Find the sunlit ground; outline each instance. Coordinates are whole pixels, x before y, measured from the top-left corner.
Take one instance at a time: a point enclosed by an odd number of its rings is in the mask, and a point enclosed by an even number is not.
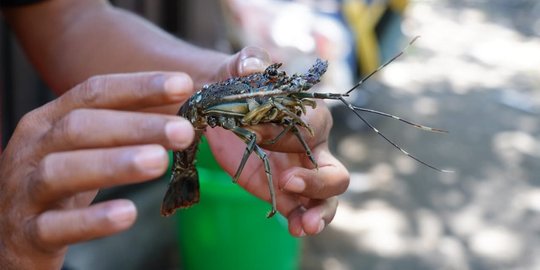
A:
[[[441,168],[456,170],[452,174],[439,173],[408,158],[369,130],[337,126],[332,133],[333,149],[352,172],[350,188],[341,199],[339,210],[330,228],[317,237],[309,238],[305,241],[303,265],[305,269],[540,269],[540,69],[540,4],[536,1],[441,1],[414,1],[408,9],[402,29],[409,39],[420,34],[420,39],[399,59],[378,75],[368,107],[405,117],[424,124],[449,130],[449,134],[428,133],[389,119],[368,117],[382,132],[422,160]]]

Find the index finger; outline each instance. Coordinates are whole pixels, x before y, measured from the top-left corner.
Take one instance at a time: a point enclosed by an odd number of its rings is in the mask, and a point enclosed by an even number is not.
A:
[[[105,75],[95,76],[76,86],[71,90],[52,102],[46,105],[53,120],[58,119],[73,109],[82,108],[116,109],[129,110],[138,110],[153,106],[184,102],[193,92],[193,83],[190,77],[186,73],[164,72],[144,72],[140,73],[136,73]]]

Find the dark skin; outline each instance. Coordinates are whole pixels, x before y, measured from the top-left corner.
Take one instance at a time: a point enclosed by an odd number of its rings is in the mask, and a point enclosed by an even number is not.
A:
[[[31,60],[48,84],[61,96],[57,99],[29,113],[20,121],[0,161],[0,265],[17,269],[59,269],[68,245],[114,234],[129,228],[136,220],[136,209],[131,201],[115,200],[92,204],[98,189],[152,180],[164,173],[168,162],[165,149],[182,150],[192,142],[194,130],[186,120],[174,115],[180,105],[202,84],[262,70],[269,64],[269,56],[259,48],[247,48],[232,56],[195,47],[168,35],[140,18],[112,7],[104,1],[50,0],[40,4],[3,10],[5,16]],[[321,103],[316,110],[310,110],[305,118],[315,131],[315,136],[304,135],[320,167],[315,170],[295,136],[286,136],[278,143],[267,148],[275,180],[278,211],[288,219],[290,234],[297,236],[317,234],[331,221],[337,208],[337,196],[345,191],[349,178],[347,170],[328,150],[328,136],[332,123],[328,109]],[[227,172],[234,174],[246,145],[229,131],[216,128],[207,130],[206,134],[216,159]],[[269,200],[266,178],[261,162],[254,156],[248,161],[238,183],[257,197]],[[260,141],[274,138],[282,129],[268,125],[253,128]],[[124,73],[113,75],[98,74]]]

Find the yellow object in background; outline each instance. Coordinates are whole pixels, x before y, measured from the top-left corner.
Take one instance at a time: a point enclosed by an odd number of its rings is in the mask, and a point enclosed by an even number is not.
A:
[[[359,69],[361,74],[366,74],[376,69],[381,64],[379,44],[377,37],[376,28],[385,13],[389,8],[398,13],[402,13],[407,5],[409,0],[372,1],[369,4],[362,0],[346,0],[343,4],[343,14],[353,33],[356,45],[355,49],[357,57],[357,63],[359,63]]]

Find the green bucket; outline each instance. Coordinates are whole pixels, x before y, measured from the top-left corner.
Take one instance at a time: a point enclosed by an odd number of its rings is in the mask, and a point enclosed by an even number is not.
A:
[[[236,184],[233,184],[230,176],[222,170],[213,157],[207,142],[204,138],[199,147],[199,151],[197,155],[197,166],[201,183],[200,190],[201,197],[199,203],[190,208],[176,212],[179,220],[179,240],[182,265],[182,269],[191,270],[220,269],[224,270],[231,269],[237,270],[250,269],[298,269],[300,256],[300,240],[291,236],[288,232],[287,220],[277,213],[273,218],[266,218],[266,214],[270,208],[269,204],[255,197]]]

